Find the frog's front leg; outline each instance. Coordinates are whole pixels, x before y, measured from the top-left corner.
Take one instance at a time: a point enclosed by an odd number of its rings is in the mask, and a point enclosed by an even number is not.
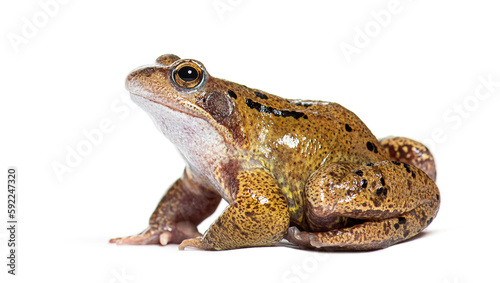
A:
[[[190,171],[187,167],[182,177],[175,182],[168,190],[163,197],[149,220],[149,227],[144,231],[138,235],[121,238],[110,239],[110,243],[123,244],[158,244],[165,245],[169,243],[180,243],[184,240],[201,235],[196,228],[199,223],[214,212],[220,202],[221,198],[217,192],[203,185],[195,179]]]
[[[350,163],[339,163],[324,165],[310,177],[306,187],[306,217],[312,232],[299,231],[296,227],[291,227],[288,232],[287,239],[301,246],[337,250],[366,250],[383,248],[401,241],[411,238],[428,226],[438,212],[440,201],[440,195],[437,187],[427,174],[416,167],[408,164],[395,161],[384,161],[360,166]]]
[[[282,193],[274,177],[265,169],[256,169],[248,171],[242,171],[238,173],[232,195],[233,201],[218,219],[209,227],[204,236],[184,241],[179,247],[181,249],[188,247],[195,247],[208,250],[221,250],[257,246],[270,246],[274,245],[283,239],[289,225],[289,213],[286,199]]]

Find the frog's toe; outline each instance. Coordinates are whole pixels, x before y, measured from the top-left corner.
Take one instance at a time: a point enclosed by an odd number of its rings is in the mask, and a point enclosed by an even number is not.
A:
[[[183,240],[179,246],[179,250],[185,250],[185,248],[190,247],[201,249],[203,249],[202,242],[202,238],[201,236],[199,237]]]
[[[170,241],[171,237],[171,233],[167,231],[161,232],[155,232],[149,229],[148,229],[143,232],[137,235],[120,238],[109,239],[109,243],[114,243],[118,245],[140,245],[155,244],[166,245]]]
[[[293,226],[288,228],[287,234],[286,236],[286,240],[290,242],[298,245],[304,247],[313,247],[312,242],[316,242],[318,237],[314,234],[309,232],[300,231],[297,227]]]
[[[141,245],[154,244],[165,245],[173,243],[174,244],[180,244],[183,240],[200,236],[201,235],[197,230],[195,225],[189,222],[180,222],[176,224],[172,224],[168,227],[163,228],[159,228],[155,225],[146,229],[146,230],[139,234],[134,236],[130,236],[122,238],[115,238],[110,240],[109,243],[114,243],[118,245]]]

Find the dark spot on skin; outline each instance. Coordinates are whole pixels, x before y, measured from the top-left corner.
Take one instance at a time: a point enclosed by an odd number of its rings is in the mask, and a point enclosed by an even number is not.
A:
[[[355,172],[358,176],[363,177],[363,171],[359,170],[358,170]]]
[[[370,167],[374,165],[373,163],[368,163],[365,165]]]
[[[381,195],[383,193],[384,189],[381,187],[382,188],[378,188],[376,191],[376,194],[379,195]]]
[[[352,128],[347,124],[345,124],[345,128],[347,132],[351,132],[352,130]]]
[[[274,108],[269,108],[259,103],[252,101],[252,100],[247,98],[246,101],[247,106],[253,109],[255,109],[262,113],[269,113],[273,112],[270,110]]]
[[[361,183],[361,187],[363,188],[367,188],[368,182],[367,184],[367,180],[363,179]]]
[[[384,188],[383,191],[384,196],[387,196],[387,192],[388,192],[386,188]]]
[[[391,161],[392,163],[396,165],[400,165],[401,163],[397,161]]]
[[[436,197],[439,202],[440,199],[440,195],[438,194],[436,194]]]
[[[228,95],[234,99],[237,99],[237,95],[231,90],[226,91],[228,92]]]
[[[428,224],[432,223],[433,219],[433,217],[432,217],[427,221],[427,225],[430,225]]]
[[[416,176],[414,172],[411,172],[411,175],[414,179]]]
[[[307,119],[308,117],[304,113],[293,111],[283,110],[279,110],[272,107],[266,106],[247,98],[246,101],[246,105],[251,108],[257,110],[262,113],[270,113],[276,116],[283,117],[292,117],[296,119],[302,118]]]
[[[314,104],[307,102],[296,102],[295,105],[298,106],[302,106],[307,108],[308,107],[312,106]]]
[[[405,230],[403,236],[404,237],[406,238],[409,234],[411,232],[409,230]]]
[[[374,153],[378,153],[378,149],[376,145],[373,145],[374,149],[373,151]]]
[[[406,218],[404,217],[398,217],[398,220],[399,224],[405,224],[406,222]]]
[[[385,181],[383,177],[381,177],[380,180],[381,185],[384,186],[385,186]]]
[[[373,151],[374,150],[374,146],[373,143],[369,142],[368,143],[367,141],[366,146],[369,151]]]
[[[403,163],[403,165],[408,173],[412,173],[411,172],[409,164],[405,163]]]
[[[267,95],[263,94],[264,93],[256,92],[257,91],[253,92],[257,95],[256,96],[262,99],[268,99]]]
[[[397,223],[393,225],[395,226],[394,227],[396,230],[399,229],[399,224]]]

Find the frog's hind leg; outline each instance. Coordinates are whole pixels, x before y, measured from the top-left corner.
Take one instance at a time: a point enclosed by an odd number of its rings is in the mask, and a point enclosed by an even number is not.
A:
[[[434,182],[436,179],[436,168],[434,158],[429,149],[421,143],[405,137],[386,137],[379,141],[382,147],[382,149],[386,151],[392,160],[407,163],[417,167],[429,175]]]
[[[290,227],[287,236],[287,240],[302,247],[313,248],[318,248],[324,250],[369,250],[382,249],[410,238],[421,232],[422,227],[427,226],[434,218],[427,218],[431,209],[430,207],[421,207],[400,216],[374,221],[368,221],[348,227],[322,232],[309,232],[301,231],[296,227]]]
[[[439,209],[440,199],[438,188],[429,176],[415,166],[395,161],[383,161],[372,164],[360,165],[349,163],[342,163],[326,164],[312,174],[307,183],[305,191],[307,231],[300,231],[295,227],[289,227],[286,239],[291,242],[303,247],[318,248],[329,250],[370,250],[383,248],[408,239],[414,236],[426,228],[435,217]]]

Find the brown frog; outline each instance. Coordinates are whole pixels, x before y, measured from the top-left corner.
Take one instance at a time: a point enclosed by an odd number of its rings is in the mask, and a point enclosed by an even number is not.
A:
[[[355,114],[336,103],[318,101],[285,99],[262,91],[210,76],[203,65],[198,61],[167,54],[159,57],[154,65],[140,67],[127,76],[126,85],[134,102],[147,111],[163,134],[174,143],[185,160],[187,165],[183,174],[166,192],[150,219],[148,228],[139,235],[109,240],[118,244],[159,244],[180,243],[180,249],[190,246],[208,250],[219,250],[258,246],[273,246],[285,239],[302,247],[330,250],[367,250],[384,248],[413,237],[427,227],[436,216],[440,203],[440,193],[434,181],[436,176],[434,160],[428,149],[418,142],[403,137],[390,137],[379,141]],[[214,212],[222,197],[229,206],[202,236],[197,230],[197,225]]]

